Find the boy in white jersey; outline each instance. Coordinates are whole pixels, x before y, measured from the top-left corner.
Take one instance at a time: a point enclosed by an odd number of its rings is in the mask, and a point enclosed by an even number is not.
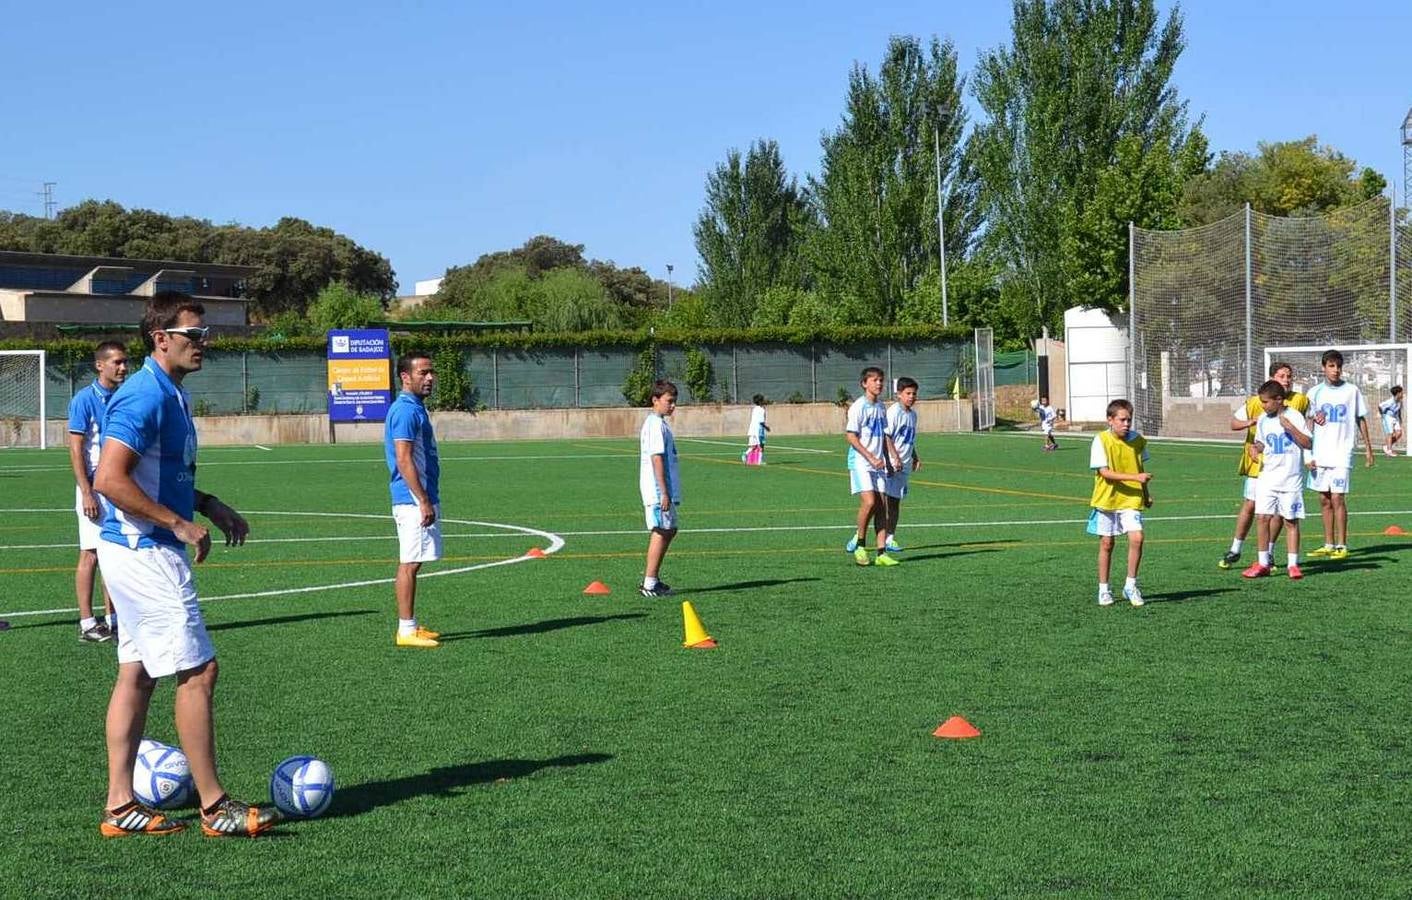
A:
[[[647,417],[640,432],[640,492],[645,511],[646,525],[650,533],[644,577],[640,592],[643,597],[667,597],[674,593],[670,586],[659,580],[660,568],[669,547],[678,530],[677,508],[681,501],[677,454],[672,432],[666,420],[674,411],[678,390],[672,382],[660,379],[654,384],[651,394],[652,411]]]
[[[112,629],[116,623],[107,586],[103,587],[106,621],[94,617],[92,596],[98,566],[97,551],[104,511],[102,498],[91,488],[100,453],[103,421],[108,401],[127,375],[128,359],[124,346],[117,341],[104,341],[95,348],[94,365],[97,375],[95,381],[75,394],[69,405],[68,441],[70,460],[76,483],[76,507],[79,537],[79,555],[75,577],[76,593],[80,617],[80,639],[86,642],[104,642],[112,639]]]
[[[871,562],[864,544],[869,521],[873,519],[877,540],[877,564],[883,566],[897,565],[897,561],[886,554],[885,494],[887,477],[895,459],[895,451],[886,435],[886,411],[879,400],[883,385],[884,373],[880,368],[869,366],[862,371],[859,381],[864,393],[849,408],[845,428],[845,437],[849,447],[847,458],[852,493],[860,498],[854,537],[846,544],[846,551],[853,554],[857,566],[868,566]]]
[[[747,428],[747,449],[742,455],[742,461],[748,465],[764,465],[764,457],[765,435],[770,430],[766,420],[765,397],[761,394],[755,394],[752,399],[752,406],[750,418]]]
[[[1043,396],[1036,401],[1032,401],[1031,405],[1040,419],[1040,426],[1045,439],[1044,450],[1049,451],[1057,450],[1058,446],[1053,436],[1054,426],[1057,416],[1057,412],[1047,397]]]
[[[1347,558],[1347,497],[1350,487],[1352,460],[1356,439],[1359,434],[1364,442],[1367,468],[1374,465],[1374,456],[1366,419],[1368,410],[1363,395],[1356,386],[1342,379],[1343,355],[1331,348],[1320,357],[1325,379],[1309,392],[1310,420],[1314,426],[1308,487],[1319,493],[1324,534],[1324,545],[1310,552],[1309,557]]]
[[[1259,551],[1257,560],[1241,574],[1247,578],[1267,577],[1272,573],[1272,549],[1276,520],[1282,520],[1286,531],[1288,577],[1297,580],[1303,577],[1298,562],[1300,520],[1305,516],[1302,492],[1303,451],[1312,448],[1312,437],[1303,415],[1291,406],[1287,408],[1285,387],[1278,381],[1270,380],[1260,387],[1258,393],[1263,413],[1253,424],[1254,436],[1246,451],[1252,459],[1261,463],[1255,489],[1255,506]]]
[[[890,553],[902,551],[895,538],[901,500],[906,497],[910,472],[921,467],[920,459],[915,450],[917,416],[913,408],[917,397],[918,383],[910,377],[902,377],[897,380],[896,391],[897,401],[888,408],[885,430],[885,435],[891,442],[896,454],[893,472],[887,476],[885,488],[886,520],[884,527],[885,540],[884,547]]]
[[[1402,426],[1401,417],[1403,390],[1402,386],[1395,386],[1391,388],[1391,397],[1379,403],[1379,409],[1386,438],[1386,444],[1384,448],[1385,455],[1391,457],[1396,455],[1394,448],[1395,444],[1402,438]]]

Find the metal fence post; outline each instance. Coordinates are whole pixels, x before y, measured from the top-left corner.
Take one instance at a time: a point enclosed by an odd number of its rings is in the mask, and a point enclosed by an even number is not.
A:
[[[1397,249],[1396,206],[1395,202],[1390,202],[1390,216],[1389,220],[1390,238],[1390,279],[1389,302],[1389,341],[1397,342]]]
[[[242,369],[242,384],[241,407],[243,413],[248,414],[252,411],[249,408],[249,382],[248,359],[248,351],[241,351]]]
[[[492,350],[492,371],[493,393],[492,400],[494,409],[500,409],[499,381],[498,374],[498,349],[493,347]]]
[[[818,398],[817,391],[818,386],[817,373],[817,342],[811,341],[810,349],[811,351],[811,402],[817,402]]]
[[[732,343],[732,403],[739,404],[739,383],[737,346]]]
[[[1255,388],[1252,343],[1252,251],[1251,242],[1251,206],[1248,201],[1245,205],[1245,332],[1246,384],[1244,393],[1251,393]]]
[[[581,404],[580,348],[576,346],[573,351],[574,396],[574,404],[575,408],[579,408]]]

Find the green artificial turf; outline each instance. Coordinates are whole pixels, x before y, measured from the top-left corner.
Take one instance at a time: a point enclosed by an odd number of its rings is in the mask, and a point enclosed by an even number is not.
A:
[[[1407,459],[1354,471],[1352,554],[1345,562],[1308,562],[1302,583],[1217,570],[1239,495],[1234,446],[1154,442],[1143,609],[1095,606],[1095,540],[1083,533],[1091,480],[1086,439],[1043,453],[1038,435],[922,436],[922,458],[901,524],[902,566],[859,569],[843,551],[854,513],[839,438],[774,438],[765,468],[744,468],[732,443],[682,441],[683,528],[662,572],[680,596],[650,601],[637,595],[645,547],[634,441],[442,445],[446,558],[423,575],[511,559],[550,539],[480,522],[553,532],[565,542],[551,557],[421,580],[418,613],[446,638],[438,651],[397,650],[390,584],[291,593],[299,588],[390,578],[395,550],[380,446],[205,449],[198,483],[249,515],[253,540],[242,549],[217,548],[196,575],[221,666],[216,718],[222,779],[236,797],[261,798],[274,765],[297,752],[325,758],[339,782],[330,813],[253,841],[205,840],[196,828],[168,839],[102,840],[96,828],[106,785],[102,723],[114,667],[113,647],[79,644],[74,614],[19,615],[72,606],[73,490],[63,452],[6,451],[0,461],[0,655],[4,697],[0,896],[911,896],[1047,894],[1406,895],[1412,840],[1408,702],[1412,695],[1408,538],[1382,535],[1388,525],[1412,526]],[[690,600],[720,649],[683,649],[681,600]],[[175,743],[169,683],[155,696],[148,734]],[[964,742],[930,735],[949,715],[964,715],[984,736]],[[613,588],[605,598],[580,593],[594,579]],[[1307,524],[1305,548],[1318,543],[1317,511]]]

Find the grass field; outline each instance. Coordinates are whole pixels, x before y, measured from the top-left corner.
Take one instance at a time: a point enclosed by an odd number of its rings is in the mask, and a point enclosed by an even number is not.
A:
[[[249,842],[205,840],[196,829],[165,840],[102,841],[96,827],[105,785],[102,720],[114,666],[112,647],[79,644],[73,613],[23,614],[72,606],[72,484],[61,452],[10,451],[0,458],[0,648],[4,699],[0,896],[110,896],[795,896],[1408,894],[1412,796],[1409,538],[1382,536],[1391,523],[1412,528],[1412,483],[1405,458],[1355,472],[1349,559],[1306,566],[1307,579],[1249,581],[1214,566],[1229,539],[1237,492],[1234,446],[1154,443],[1144,609],[1094,605],[1094,539],[1087,536],[1087,442],[1075,438],[1048,455],[1035,435],[922,436],[923,459],[901,525],[903,566],[859,569],[842,551],[853,517],[839,439],[776,438],[765,469],[742,468],[734,445],[682,440],[683,528],[662,572],[680,596],[651,602],[636,595],[645,543],[636,485],[635,441],[442,445],[446,559],[422,578],[418,612],[447,638],[438,651],[396,650],[391,595],[389,579],[395,550],[380,446],[203,450],[199,483],[248,514],[254,533],[246,548],[217,548],[197,574],[222,668],[217,717],[223,781],[239,797],[261,797],[276,762],[301,751],[326,758],[340,783],[330,814]],[[721,648],[684,651],[680,603],[690,599]],[[159,688],[147,733],[173,743],[170,684]],[[985,732],[977,741],[937,741],[930,731],[956,713]],[[564,542],[549,558],[485,567],[553,542]],[[607,598],[581,595],[594,578],[613,587]]]

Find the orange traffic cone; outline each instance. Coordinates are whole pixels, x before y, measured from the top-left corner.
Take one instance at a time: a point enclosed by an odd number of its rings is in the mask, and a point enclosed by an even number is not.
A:
[[[981,732],[964,718],[960,716],[952,716],[940,725],[933,733],[936,738],[959,739],[973,738],[981,736]]]
[[[1397,525],[1390,525],[1384,530],[1384,534],[1388,536],[1402,536],[1408,534],[1404,529]]]
[[[532,547],[527,551],[525,555],[532,558],[544,558],[546,555],[542,549],[538,547]]]
[[[610,593],[610,589],[607,585],[600,581],[595,580],[584,589],[583,593],[589,595],[605,595]]]
[[[717,643],[706,631],[701,621],[690,602],[684,601],[682,605],[685,638],[683,646],[689,649],[713,649],[717,647]]]

